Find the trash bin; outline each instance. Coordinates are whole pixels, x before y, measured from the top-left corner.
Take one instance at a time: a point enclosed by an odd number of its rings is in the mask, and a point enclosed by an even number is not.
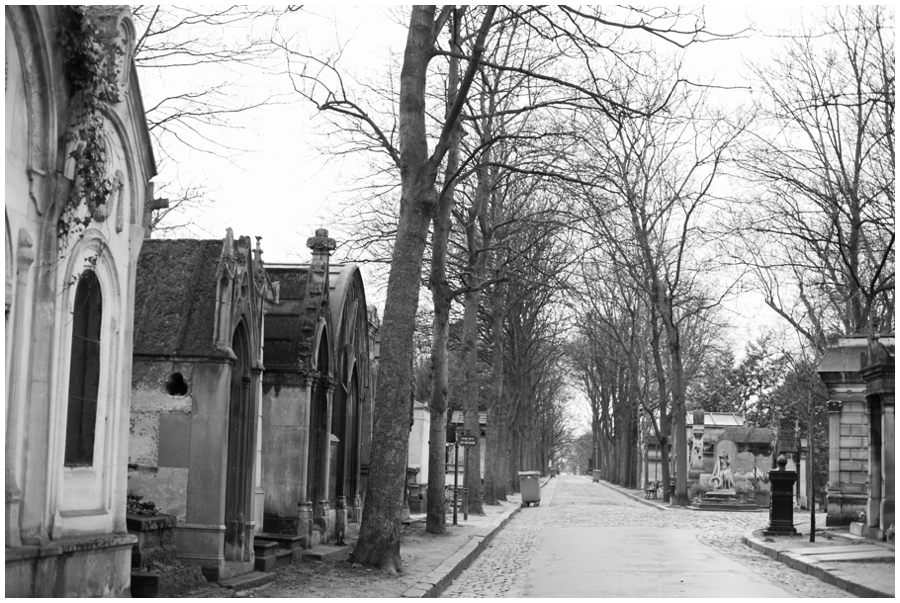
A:
[[[556,469],[552,469],[552,467],[549,472],[550,474],[550,478],[554,478],[556,475]]]
[[[518,473],[521,494],[522,506],[539,506],[541,497],[540,492],[540,472],[536,471],[523,471]]]
[[[599,482],[601,478],[601,470],[593,470],[592,481],[593,482]]]

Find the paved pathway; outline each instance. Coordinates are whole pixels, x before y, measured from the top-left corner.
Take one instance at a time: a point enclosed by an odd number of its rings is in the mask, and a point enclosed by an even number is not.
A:
[[[618,597],[622,596],[681,597],[693,596],[716,597],[849,597],[848,593],[754,551],[741,542],[741,535],[763,526],[767,521],[764,513],[702,512],[678,509],[662,510],[639,502],[587,477],[564,475],[550,481],[542,491],[542,506],[523,508],[470,567],[441,595],[445,597]]]

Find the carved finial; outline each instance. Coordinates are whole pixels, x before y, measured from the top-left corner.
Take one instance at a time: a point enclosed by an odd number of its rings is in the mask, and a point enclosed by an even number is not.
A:
[[[261,257],[263,252],[260,245],[262,237],[260,236],[255,236],[256,242],[256,247],[254,251],[254,258],[257,263],[261,263],[262,261]]]
[[[783,455],[785,454],[780,454],[777,459],[776,463],[778,467],[778,471],[785,471],[785,470],[787,463],[787,458]]]
[[[327,229],[316,229],[316,236],[309,238],[306,245],[316,253],[323,253],[328,254],[336,248],[336,244],[334,239],[329,238]]]
[[[223,250],[222,257],[229,259],[234,259],[234,248],[233,231],[229,226],[226,230],[226,235],[223,246]]]

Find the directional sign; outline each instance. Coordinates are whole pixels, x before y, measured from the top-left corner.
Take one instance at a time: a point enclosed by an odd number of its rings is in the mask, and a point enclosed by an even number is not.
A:
[[[460,434],[457,436],[459,445],[467,447],[474,447],[477,443],[477,439],[474,435],[466,434]]]

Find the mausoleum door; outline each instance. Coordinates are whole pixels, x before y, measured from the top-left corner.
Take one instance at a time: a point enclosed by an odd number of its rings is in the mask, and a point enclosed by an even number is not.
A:
[[[360,405],[356,371],[354,370],[350,383],[350,389],[348,393],[348,422],[346,456],[347,485],[345,494],[349,504],[353,502],[353,498],[359,493],[359,458],[360,436]]]
[[[329,500],[334,508],[337,496],[345,496],[344,478],[346,473],[344,466],[347,440],[346,433],[346,424],[348,399],[341,383],[335,387],[341,395],[335,395],[333,401],[331,432],[337,439],[336,446],[332,448],[334,456],[331,460],[332,473],[330,482]]]
[[[252,467],[254,459],[254,406],[252,402],[249,339],[242,323],[235,332],[232,344],[236,359],[232,368],[229,408],[227,466],[225,513],[225,559],[231,561],[249,561],[253,543],[249,542],[252,529],[251,499],[252,495]]]

